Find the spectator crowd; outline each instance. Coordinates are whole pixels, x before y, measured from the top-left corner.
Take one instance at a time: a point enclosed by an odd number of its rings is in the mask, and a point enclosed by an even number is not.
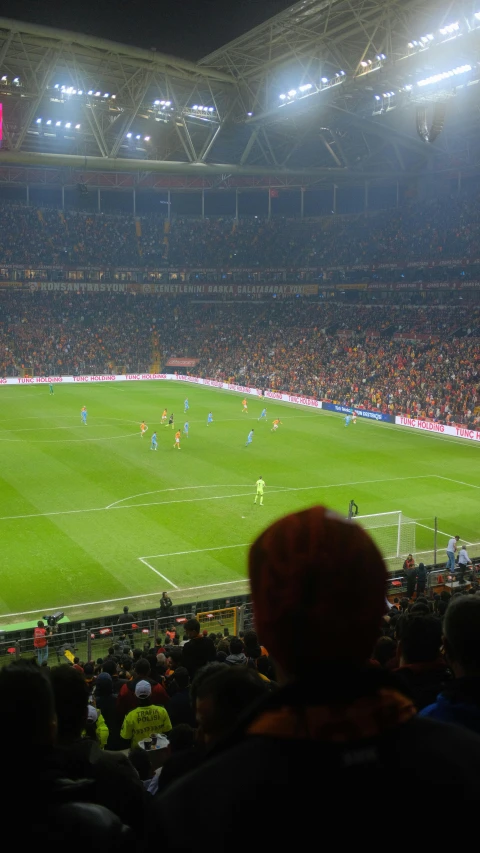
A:
[[[22,293],[10,291],[0,294],[0,376],[18,375],[26,367],[38,375],[64,375],[149,372],[155,359],[153,350],[157,345],[163,370],[172,357],[199,359],[197,366],[188,371],[204,377],[325,399],[356,407],[429,418],[448,423],[478,425],[476,409],[480,404],[480,308],[461,302],[453,306],[408,304],[381,305],[376,302],[354,304],[300,299],[231,304],[129,294]]]
[[[199,219],[175,218],[171,222],[156,214],[143,217],[121,214],[85,213],[62,210],[16,206],[0,206],[0,264],[49,265],[146,268],[176,267],[185,268],[281,268],[378,267],[394,263],[408,268],[409,264],[475,263],[480,260],[480,215],[476,197],[460,196],[445,201],[432,200],[374,214],[299,220],[280,218],[268,220],[256,217]]]
[[[385,604],[387,571],[377,547],[362,528],[318,505],[279,519],[260,534],[249,550],[249,572],[256,630],[235,637],[203,631],[195,618],[157,638],[155,646],[140,650],[124,640],[112,646],[105,658],[90,662],[75,660],[49,669],[46,661],[16,661],[0,670],[0,719],[10,791],[18,793],[27,766],[36,785],[23,831],[25,840],[62,839],[70,850],[80,851],[91,836],[103,851],[149,850],[160,834],[166,850],[187,850],[198,844],[199,829],[211,817],[216,846],[222,851],[243,851],[247,827],[250,833],[248,847],[256,852],[281,845],[290,821],[308,838],[333,816],[337,842],[351,844],[358,836],[358,822],[370,809],[381,817],[404,798],[414,778],[426,816],[441,803],[459,803],[467,809],[480,801],[480,596],[477,588],[442,594],[430,602],[422,595]],[[20,817],[24,806],[19,795],[9,801],[9,820]],[[418,822],[416,839],[431,839],[430,820]],[[332,565],[330,555],[342,549],[342,567]],[[288,821],[274,811],[288,800]],[[348,820],[335,820],[339,805]]]

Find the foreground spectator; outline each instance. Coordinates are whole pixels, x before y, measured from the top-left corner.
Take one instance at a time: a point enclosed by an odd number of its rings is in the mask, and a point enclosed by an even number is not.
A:
[[[50,676],[54,697],[57,720],[57,747],[55,755],[56,766],[68,778],[79,780],[92,780],[95,800],[115,812],[124,822],[129,824],[139,832],[143,834],[144,804],[144,793],[143,788],[133,767],[123,754],[103,751],[95,740],[81,736],[87,724],[88,712],[88,688],[81,673],[69,666],[64,665],[51,669]]]
[[[169,697],[163,686],[151,677],[150,663],[144,658],[139,658],[135,666],[135,673],[133,679],[125,683],[121,688],[118,694],[117,701],[117,710],[120,721],[132,710],[140,705],[136,692],[137,683],[146,681],[151,687],[151,703],[163,706],[167,706],[169,701]]]
[[[428,613],[428,605],[420,602],[412,607],[423,609],[418,611],[413,610],[408,614],[401,618],[397,631],[400,667],[395,670],[401,678],[408,692],[412,697],[419,711],[434,700],[448,678],[447,665],[440,652],[442,639],[440,621],[434,616]]]
[[[445,654],[455,677],[438,696],[436,702],[423,709],[420,715],[446,722],[455,723],[480,734],[480,598],[476,596],[461,596],[454,599],[447,609],[443,626]]]
[[[48,679],[38,667],[19,661],[2,668],[0,672],[0,730],[9,735],[4,739],[3,753],[8,775],[4,782],[4,790],[10,789],[13,794],[5,804],[8,808],[9,821],[15,826],[25,848],[44,846],[46,841],[74,853],[84,853],[86,839],[95,838],[96,846],[106,853],[128,853],[134,840],[127,829],[113,813],[99,804],[95,784],[87,777],[76,778],[65,774],[64,768],[58,765],[55,747],[57,725],[54,696]],[[24,788],[27,768],[35,781],[33,794],[26,810],[24,798],[18,795]]]
[[[204,666],[208,663],[214,661],[216,656],[216,649],[211,639],[200,634],[200,623],[195,619],[189,619],[185,624],[185,631],[188,641],[183,647],[182,665],[186,667],[191,678],[193,678],[197,670]]]
[[[381,669],[364,666],[376,641],[385,605],[386,568],[376,546],[362,529],[320,506],[285,517],[268,528],[250,548],[249,570],[257,631],[276,662],[281,688],[247,713],[227,739],[217,744],[201,767],[168,789],[160,798],[153,839],[162,828],[163,845],[170,851],[190,850],[198,844],[198,828],[211,805],[214,791],[216,845],[221,850],[236,851],[245,850],[245,832],[232,832],[240,815],[254,815],[261,791],[262,814],[276,816],[271,820],[257,820],[248,837],[248,850],[283,849],[290,822],[279,814],[279,806],[287,802],[289,815],[301,816],[301,835],[314,840],[326,825],[334,829],[336,847],[355,846],[358,841],[358,828],[375,805],[375,814],[381,816],[415,784],[422,796],[422,808],[428,814],[450,798],[476,804],[480,801],[480,738],[468,732],[417,717],[415,707],[395,676]],[[429,822],[416,827],[416,840],[432,838]],[[303,624],[301,655],[291,639]],[[331,554],[342,551],[342,568],[332,567]],[[318,784],[299,784],[299,780],[311,779],[313,773]],[[189,821],[183,819],[187,802]],[[289,829],[297,836],[297,824]]]

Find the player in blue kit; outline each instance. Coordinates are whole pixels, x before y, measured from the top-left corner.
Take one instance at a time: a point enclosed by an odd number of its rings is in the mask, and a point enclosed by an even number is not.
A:
[[[189,406],[188,397],[184,402],[184,413],[188,412],[189,408]]]
[[[187,420],[184,425],[183,432],[186,436],[188,439],[189,429],[189,423]]]
[[[213,423],[213,416],[211,411],[210,411],[207,418],[207,426],[212,423]]]
[[[83,424],[86,425],[87,425],[87,410],[85,406],[83,406],[81,410],[81,419]]]
[[[252,443],[254,434],[254,430],[253,429],[249,432],[245,446],[247,446]]]
[[[345,418],[345,427],[348,427],[352,419],[350,414],[348,414]]]
[[[152,434],[151,441],[151,445],[150,449],[156,451],[157,449],[157,435],[156,431]]]
[[[264,407],[259,418],[258,417],[258,421],[262,420],[262,419],[266,420],[267,418],[267,409],[265,408]]]

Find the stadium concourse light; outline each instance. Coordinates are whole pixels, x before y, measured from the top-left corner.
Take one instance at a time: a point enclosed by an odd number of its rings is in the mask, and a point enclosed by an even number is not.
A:
[[[422,80],[417,81],[417,85],[421,87],[432,84],[440,82],[447,79],[467,72],[472,70],[472,66],[465,64],[454,69],[444,72],[436,74]]]

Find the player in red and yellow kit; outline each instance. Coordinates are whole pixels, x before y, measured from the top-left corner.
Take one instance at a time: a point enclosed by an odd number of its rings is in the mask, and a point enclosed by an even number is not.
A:
[[[143,420],[140,426],[140,431],[141,437],[143,437],[145,432],[148,430],[148,426],[146,424]]]
[[[181,433],[179,429],[176,433],[175,438],[175,443],[173,447],[178,449],[180,450],[181,449],[180,444]]]
[[[246,398],[245,397],[242,401],[243,411],[244,413],[248,413],[248,407]]]
[[[163,411],[161,419],[161,423],[164,424],[166,424],[167,420],[167,411],[166,407]]]
[[[273,423],[271,431],[275,431],[277,430],[279,425],[283,423],[281,422],[278,418],[274,420]]]

